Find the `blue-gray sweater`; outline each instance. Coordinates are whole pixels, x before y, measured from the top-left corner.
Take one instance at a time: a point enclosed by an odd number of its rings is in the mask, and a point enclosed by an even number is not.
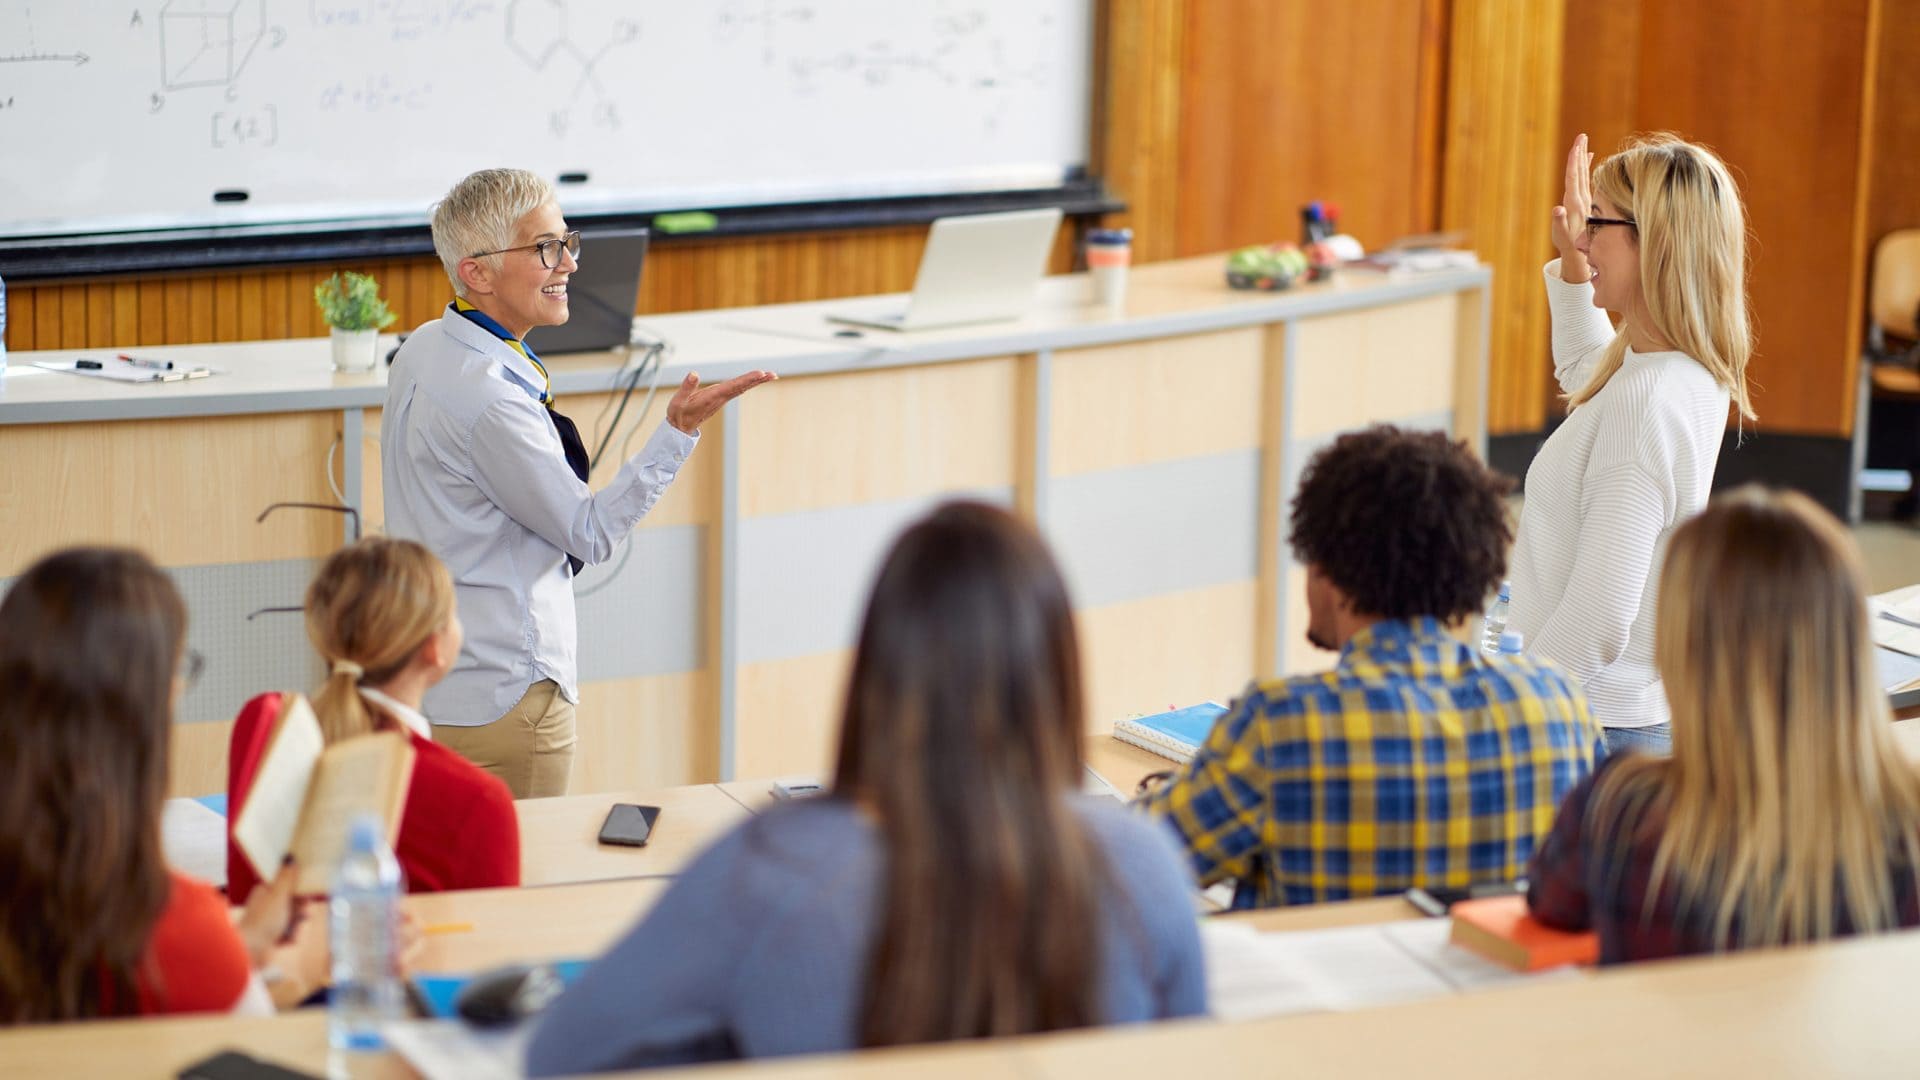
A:
[[[865,972],[880,923],[883,859],[878,829],[843,800],[822,799],[779,806],[733,830],[693,863],[643,921],[588,970],[542,1017],[529,1050],[527,1070],[534,1077],[715,1059],[839,1051],[855,1048]],[[1204,975],[1189,873],[1164,828],[1115,806],[1076,797],[1075,808],[1106,861],[1115,888],[1101,898],[1098,978],[1102,1018],[1111,1024],[1201,1014],[1206,1008]]]

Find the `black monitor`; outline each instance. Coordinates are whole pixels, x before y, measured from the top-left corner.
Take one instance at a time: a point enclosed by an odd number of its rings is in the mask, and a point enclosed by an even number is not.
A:
[[[569,319],[565,324],[536,327],[527,334],[526,343],[539,355],[613,349],[629,345],[649,230],[643,227],[611,227],[582,230],[579,266],[568,282]]]

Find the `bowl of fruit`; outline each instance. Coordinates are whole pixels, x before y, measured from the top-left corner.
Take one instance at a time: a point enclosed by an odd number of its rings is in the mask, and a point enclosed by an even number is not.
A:
[[[1315,257],[1322,253],[1303,249],[1292,243],[1245,246],[1229,254],[1226,269],[1227,282],[1231,288],[1275,291],[1289,288],[1298,280],[1319,281],[1331,275],[1333,259]]]

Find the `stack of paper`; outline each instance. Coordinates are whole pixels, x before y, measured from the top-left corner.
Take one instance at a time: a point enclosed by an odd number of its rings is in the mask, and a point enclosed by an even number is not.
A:
[[[1878,595],[1869,599],[1872,633],[1878,647],[1876,661],[1881,683],[1890,696],[1895,709],[1920,704],[1920,585],[1913,585]]]

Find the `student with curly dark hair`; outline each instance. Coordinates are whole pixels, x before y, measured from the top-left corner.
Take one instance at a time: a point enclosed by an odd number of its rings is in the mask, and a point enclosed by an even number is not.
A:
[[[1503,499],[1511,485],[1446,436],[1378,426],[1342,436],[1310,460],[1292,505],[1289,544],[1307,569],[1308,639],[1340,656],[1329,672],[1255,681],[1214,728],[1192,761],[1142,801],[1148,812],[1166,821],[1186,848],[1202,884],[1237,880],[1236,907],[1294,904],[1516,879],[1548,831],[1561,798],[1604,754],[1601,734],[1573,682],[1544,662],[1517,657],[1488,658],[1447,632],[1477,612],[1504,572],[1511,536]]]

